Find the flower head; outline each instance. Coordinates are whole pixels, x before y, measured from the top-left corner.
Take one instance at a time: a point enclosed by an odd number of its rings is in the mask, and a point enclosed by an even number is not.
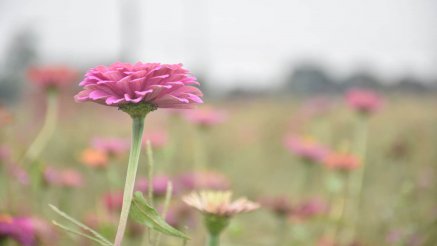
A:
[[[0,241],[5,238],[9,238],[14,240],[21,245],[26,246],[31,246],[36,245],[36,240],[35,231],[33,227],[32,220],[31,218],[23,217],[12,217],[8,215],[4,215],[0,214]]]
[[[162,175],[158,175],[154,177],[152,182],[153,184],[153,192],[154,196],[161,197],[165,196],[167,189],[168,183],[170,182],[170,178],[168,176]],[[140,177],[137,181],[135,185],[136,190],[145,193],[148,191],[148,181],[145,177]]]
[[[230,185],[230,181],[222,174],[217,172],[211,171],[196,171],[194,172],[189,172],[181,174],[177,179],[176,183],[182,188],[188,190],[197,190],[201,189],[216,190],[222,190],[229,189]]]
[[[198,109],[191,111],[189,111],[185,113],[185,118],[190,122],[194,124],[198,125],[202,127],[209,127],[221,123],[226,119],[226,115],[224,111],[217,110],[210,107],[205,107],[203,108]]]
[[[106,105],[119,107],[126,104],[131,104],[146,103],[158,108],[190,108],[195,104],[203,103],[201,91],[192,85],[198,85],[196,78],[190,75],[189,71],[183,68],[181,64],[140,63],[132,64],[118,62],[108,66],[98,66],[89,70],[85,75],[84,79],[79,85],[85,88],[74,97],[77,102],[91,101]]]
[[[94,149],[105,152],[108,156],[112,157],[121,155],[126,152],[129,148],[129,142],[124,139],[112,138],[94,138],[91,143],[91,145]]]
[[[83,186],[84,182],[82,175],[77,171],[72,169],[69,169],[59,170],[52,167],[46,167],[43,173],[44,182],[49,185],[51,185],[68,188],[77,188]]]
[[[279,196],[275,197],[267,197],[260,199],[260,202],[262,206],[268,209],[276,215],[280,217],[285,216],[292,212],[293,211],[293,207],[290,201],[284,196]]]
[[[295,207],[290,215],[291,219],[302,220],[307,220],[323,214],[327,213],[328,209],[328,204],[322,200],[317,198],[313,198],[305,201],[295,206]]]
[[[259,208],[259,204],[250,201],[245,198],[240,198],[234,201],[231,201],[232,193],[229,191],[203,191],[199,192],[194,192],[190,194],[183,197],[183,201],[188,205],[196,209],[205,214],[209,215],[213,215],[223,217],[231,217],[237,214],[248,212],[255,210]]]
[[[112,192],[104,194],[102,198],[103,202],[105,206],[108,211],[117,212],[118,212],[121,210],[123,201],[123,193],[120,191],[116,191],[118,192]]]
[[[361,113],[366,114],[372,113],[380,108],[382,104],[382,100],[380,96],[375,91],[366,89],[350,89],[346,94],[346,100],[350,107]]]
[[[340,152],[330,152],[332,153],[328,154],[324,160],[324,163],[328,168],[343,171],[348,171],[353,170],[357,168],[361,165],[359,158],[353,154]]]
[[[98,168],[102,168],[107,166],[108,164],[108,157],[107,153],[103,150],[92,148],[88,148],[83,151],[80,156],[80,161],[85,165],[91,167]]]
[[[285,146],[292,152],[299,157],[303,159],[312,163],[316,163],[321,161],[325,158],[328,153],[328,149],[319,143],[314,140],[310,138],[301,137],[292,135],[287,137],[285,141]]]
[[[28,70],[28,77],[31,81],[37,85],[46,89],[53,88],[59,88],[67,85],[73,82],[77,75],[75,71],[65,66],[49,66],[45,67],[33,67]]]

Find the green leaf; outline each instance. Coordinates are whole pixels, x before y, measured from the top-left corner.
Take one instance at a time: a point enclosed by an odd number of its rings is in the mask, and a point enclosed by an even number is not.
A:
[[[70,233],[81,236],[87,238],[104,246],[113,246],[111,245],[113,244],[102,241],[98,238],[75,230],[67,227],[67,226],[60,224],[57,222],[53,220],[52,223],[56,226]]]
[[[165,234],[185,239],[190,239],[187,235],[169,225],[159,214],[153,207],[149,206],[141,192],[136,192],[133,199],[130,214],[131,218],[132,218],[139,223],[143,224],[149,228]]]
[[[53,205],[49,203],[49,207],[55,212],[72,223],[78,226],[84,230],[90,232],[93,236],[78,232],[60,224],[53,220],[53,224],[71,233],[77,234],[86,237],[95,241],[97,241],[103,245],[108,246],[113,244],[107,239],[94,230],[82,223],[71,217]]]

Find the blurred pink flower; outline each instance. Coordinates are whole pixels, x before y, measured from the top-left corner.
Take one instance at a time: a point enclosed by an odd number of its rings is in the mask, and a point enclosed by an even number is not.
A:
[[[162,148],[166,145],[168,141],[168,137],[167,132],[161,129],[156,129],[153,131],[148,131],[144,133],[143,140],[144,145],[148,139],[148,142],[149,140],[153,148],[160,149]]]
[[[124,139],[114,138],[94,138],[91,143],[91,145],[93,148],[104,152],[109,156],[113,157],[118,156],[123,154],[128,150],[130,145],[128,141]]]
[[[297,136],[295,135],[291,135],[286,137],[285,141],[285,145],[287,149],[299,157],[306,161],[313,163],[317,163],[323,160],[329,152],[327,148],[321,145],[321,144],[310,138]]]
[[[350,107],[361,113],[368,114],[368,113],[372,113],[380,108],[382,104],[382,98],[375,91],[367,89],[361,89],[355,88],[357,89],[352,89],[346,92],[346,100]]]
[[[119,191],[115,191],[117,192],[112,192],[104,194],[102,198],[104,204],[106,209],[111,212],[117,212],[121,211],[123,200],[123,192]]]
[[[295,206],[292,213],[290,214],[290,218],[294,220],[303,221],[322,215],[327,213],[329,209],[329,208],[328,204],[322,200],[317,198],[313,198],[305,201]]]
[[[190,111],[185,112],[185,118],[190,122],[197,125],[204,127],[209,127],[223,122],[226,118],[226,114],[224,111],[211,108],[212,107],[203,107],[205,108],[201,108]]]
[[[325,166],[331,169],[342,171],[350,171],[355,169],[361,166],[361,163],[358,157],[354,155],[349,153],[337,152],[331,152],[325,157],[324,162]]]
[[[81,187],[84,185],[84,181],[82,176],[78,171],[71,169],[58,170],[52,167],[46,167],[43,173],[43,177],[44,181],[47,185],[51,185],[68,188],[76,188]]]
[[[36,245],[36,237],[34,227],[32,223],[32,219],[27,217],[12,217],[8,215],[4,215],[0,214],[0,241],[5,238],[9,238],[14,240],[18,243],[23,246],[32,246]]]
[[[132,64],[118,62],[108,66],[99,66],[91,69],[85,74],[85,78],[79,85],[85,88],[74,97],[77,102],[91,101],[110,106],[119,106],[123,104],[144,102],[152,104],[159,108],[191,108],[196,104],[202,103],[202,91],[190,85],[198,85],[196,78],[190,75],[188,70],[184,69],[181,64],[140,63]]]
[[[48,66],[46,67],[33,67],[28,70],[28,77],[33,83],[46,89],[51,88],[59,88],[74,82],[77,76],[76,71],[73,70],[65,66]]]
[[[182,228],[188,226],[191,228],[194,227],[195,219],[193,211],[190,207],[183,203],[177,203],[170,206],[165,219],[167,223],[176,228]]]
[[[275,197],[264,197],[259,200],[259,202],[262,206],[263,207],[268,209],[276,215],[280,217],[286,216],[293,211],[293,207],[291,203],[286,196],[279,196]]]
[[[153,190],[154,196],[158,197],[162,197],[165,196],[167,189],[168,183],[171,179],[167,176],[163,175],[157,175],[153,177],[153,182],[152,180],[153,186]],[[141,192],[143,193],[147,193],[148,191],[148,180],[143,177],[139,177],[137,181],[135,187],[136,190]]]
[[[189,172],[181,174],[177,178],[177,185],[183,189],[188,190],[197,190],[201,189],[216,190],[225,190],[230,187],[230,183],[228,179],[222,174],[217,172],[211,171],[195,171],[193,172]]]
[[[9,166],[9,171],[12,176],[17,181],[22,185],[29,185],[30,181],[29,175],[26,170],[21,167],[17,164],[16,163]]]

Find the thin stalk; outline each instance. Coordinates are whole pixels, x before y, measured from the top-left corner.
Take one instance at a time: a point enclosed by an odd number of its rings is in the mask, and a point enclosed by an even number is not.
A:
[[[147,140],[146,145],[147,158],[148,162],[147,161],[148,170],[147,168],[148,194],[148,200],[149,204],[153,207],[154,202],[154,198],[153,191],[154,193],[153,184],[154,166],[154,162],[152,146],[150,140]],[[146,235],[149,243],[151,244],[152,242],[152,230],[148,229],[147,228]]]
[[[141,150],[141,143],[144,126],[144,117],[132,117],[133,120],[132,125],[132,142],[130,151],[129,160],[126,178],[123,196],[123,203],[117,231],[116,236],[114,243],[114,246],[120,246],[122,242],[126,228],[129,213],[133,196],[134,187],[138,164],[139,159]]]
[[[40,131],[35,139],[25,153],[21,161],[27,161],[31,164],[36,160],[47,144],[55,129],[57,121],[58,101],[58,93],[54,90],[49,90],[47,94],[47,108],[43,125]]]
[[[172,182],[169,181],[167,184],[166,194],[165,197],[162,214],[161,214],[163,219],[165,220],[167,215],[170,204],[171,198],[172,198],[173,188]],[[163,233],[158,233],[157,237],[153,245],[159,245],[162,234]]]
[[[356,175],[351,181],[351,198],[355,203],[355,207],[351,207],[352,211],[351,215],[351,225],[350,229],[349,238],[353,240],[355,236],[355,234],[357,227],[357,222],[359,219],[359,214],[361,214],[362,201],[364,180],[367,168],[366,161],[367,144],[368,130],[368,121],[367,116],[361,115],[360,116],[357,123],[356,134],[356,152],[361,162],[362,167],[357,170]]]
[[[219,246],[219,235],[217,234],[209,234],[207,245],[208,246]]]

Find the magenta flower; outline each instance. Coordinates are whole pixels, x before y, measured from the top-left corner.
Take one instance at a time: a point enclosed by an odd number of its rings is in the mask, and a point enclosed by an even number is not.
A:
[[[285,144],[286,148],[297,156],[301,158],[306,161],[313,163],[317,163],[323,161],[326,156],[329,152],[327,148],[310,138],[301,137],[299,136],[291,135],[285,138]]]
[[[112,156],[118,156],[123,154],[129,149],[130,145],[128,141],[124,139],[114,138],[94,138],[91,143],[91,146],[95,149],[105,152],[107,155]]]
[[[278,196],[276,197],[264,197],[259,200],[259,203],[264,207],[268,209],[274,214],[279,217],[287,216],[287,215],[293,211],[293,207],[291,203],[287,197],[285,196]]]
[[[114,212],[118,212],[121,210],[123,201],[123,192],[119,191],[115,192],[112,192],[104,194],[102,198],[104,205],[108,211]]]
[[[43,179],[46,184],[60,187],[71,188],[78,188],[83,186],[84,185],[84,181],[82,176],[78,171],[71,169],[69,169],[59,170],[52,167],[46,167],[43,173]]]
[[[364,89],[350,89],[346,94],[346,100],[350,107],[357,111],[361,113],[367,114],[372,113],[380,108],[382,104],[382,99],[378,93],[372,90]]]
[[[118,106],[130,103],[136,104],[141,102],[145,102],[153,105],[159,108],[192,108],[193,104],[198,104],[203,102],[201,98],[203,95],[200,90],[190,85],[198,85],[196,78],[190,75],[189,71],[183,68],[181,64],[140,63],[132,64],[118,62],[108,66],[99,66],[92,69],[87,72],[84,80],[79,84],[85,88],[74,97],[77,102],[91,101],[110,106]]]
[[[197,125],[204,127],[209,127],[223,122],[226,118],[226,113],[223,111],[217,110],[210,107],[203,107],[205,108],[198,109],[191,111],[186,112],[185,114],[185,118],[190,122]]]
[[[29,69],[27,74],[29,79],[30,80],[37,85],[46,89],[51,88],[59,88],[67,85],[75,81],[77,75],[75,71],[65,66],[48,66],[46,67],[34,67]]]
[[[224,190],[229,189],[230,185],[230,181],[225,176],[220,173],[212,171],[196,171],[192,172],[184,173],[179,176],[178,177],[176,182],[178,186],[186,190],[200,190],[200,189],[204,190],[208,189],[209,190]]]
[[[297,205],[296,206],[293,211],[290,215],[291,218],[300,221],[302,221],[310,219],[327,213],[329,209],[329,208],[328,204],[324,201],[320,199],[316,198],[314,198],[305,201]]]
[[[167,176],[163,175],[158,175],[154,177],[153,178],[153,192],[154,196],[158,197],[162,197],[165,196],[167,189],[168,183],[171,179]],[[135,185],[135,189],[143,193],[147,193],[148,189],[148,181],[145,177],[140,177],[137,181]]]
[[[0,215],[0,243],[4,238],[9,238],[14,240],[18,243],[23,246],[32,246],[36,245],[36,237],[34,227],[31,218],[23,217],[13,217],[6,215]]]

